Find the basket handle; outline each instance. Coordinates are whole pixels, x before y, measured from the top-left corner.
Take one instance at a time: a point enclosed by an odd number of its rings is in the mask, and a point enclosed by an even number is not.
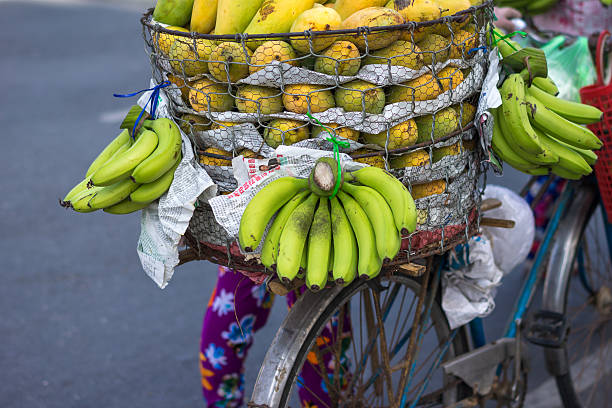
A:
[[[604,55],[606,42],[608,37],[612,35],[608,30],[603,30],[600,34],[598,39],[596,53],[596,66],[598,79],[597,84],[604,87]],[[610,62],[607,75],[608,79],[608,84],[612,83],[612,52],[610,55]]]

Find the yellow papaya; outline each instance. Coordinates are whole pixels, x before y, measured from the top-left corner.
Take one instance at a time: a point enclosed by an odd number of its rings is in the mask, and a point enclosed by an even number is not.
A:
[[[217,11],[215,33],[219,35],[224,34],[233,34],[242,33],[243,31],[249,24],[259,9],[262,4],[262,0],[251,0],[247,1],[241,0],[219,0]]]
[[[190,27],[191,30],[199,33],[207,34],[211,32],[215,26],[217,12],[218,0],[195,0],[193,6]]]
[[[244,31],[245,34],[259,34],[280,33],[289,32],[293,23],[300,14],[305,11],[312,8],[314,4],[314,0],[264,0],[260,8],[255,15]],[[257,48],[262,43],[259,41],[254,41],[248,44],[251,49]]]

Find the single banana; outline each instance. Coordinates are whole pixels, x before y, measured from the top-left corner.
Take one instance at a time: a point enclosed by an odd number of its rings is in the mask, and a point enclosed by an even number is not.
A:
[[[315,194],[311,194],[308,198],[295,209],[290,216],[281,234],[279,245],[279,251],[277,259],[277,273],[280,279],[285,282],[291,281],[296,277],[299,272],[303,254],[308,235],[312,222],[318,198]],[[308,267],[305,272],[308,273]]]
[[[262,247],[261,258],[262,264],[268,268],[272,268],[276,263],[281,233],[290,215],[307,197],[310,193],[309,189],[298,193],[280,209],[266,236]]]
[[[172,120],[165,118],[160,118],[150,123],[150,128],[155,132],[158,137],[158,143],[156,148],[148,157],[135,167],[131,175],[132,179],[137,183],[143,184],[153,182],[173,167],[181,155],[182,140],[179,128]]]
[[[553,96],[557,96],[559,94],[559,90],[553,80],[549,77],[544,78],[540,77],[535,77],[532,82],[532,85],[545,92]]]
[[[71,207],[78,212],[87,213],[92,212],[97,210],[97,208],[91,208],[88,204],[94,194],[101,190],[104,187],[93,187],[82,191],[74,196],[70,202]]]
[[[130,194],[130,200],[136,203],[148,204],[157,199],[167,192],[171,185],[174,179],[174,174],[181,160],[181,156],[179,155],[178,159],[172,168],[170,169],[163,175],[154,181],[149,183],[142,184]]]
[[[579,124],[592,124],[598,122],[602,119],[603,112],[594,106],[574,102],[555,97],[545,92],[537,87],[538,86],[533,86],[526,89],[527,94],[537,99],[542,105],[571,122]]]
[[[570,145],[564,142],[557,139],[555,139],[555,141],[566,147],[571,149],[580,154],[587,163],[591,166],[595,165],[595,162],[596,164],[598,158],[597,154],[593,151],[588,149],[581,149],[577,147],[573,146]]]
[[[401,244],[401,238],[399,233],[395,226],[392,211],[382,196],[375,190],[366,186],[356,186],[349,183],[345,183],[342,188],[345,192],[355,199],[365,212],[375,232],[377,251],[381,258],[393,260],[399,251]]]
[[[538,132],[543,144],[547,144],[551,150],[553,150],[559,157],[559,162],[555,167],[561,167],[573,173],[586,175],[591,173],[592,169],[581,155],[572,149],[561,144],[543,132],[538,130]]]
[[[357,272],[358,257],[357,242],[352,228],[344,210],[338,199],[335,197],[331,199],[331,216],[333,244],[333,260],[332,275],[336,283],[340,285],[347,284],[351,282],[355,279]]]
[[[401,232],[413,232],[416,228],[416,208],[414,201],[407,188],[401,182],[388,172],[382,169],[374,167],[364,167],[349,174],[356,181],[375,190],[381,194],[387,202],[392,211],[396,227]]]
[[[526,160],[515,152],[510,146],[501,127],[501,116],[498,108],[491,109],[494,121],[493,125],[492,148],[495,153],[505,162],[517,169],[524,172],[527,170],[533,170],[538,168],[538,166]]]
[[[308,243],[306,240],[305,244],[304,249],[302,253],[302,257],[300,263],[300,267],[297,275],[296,276],[297,279],[304,279],[306,274],[307,263],[308,247]]]
[[[503,83],[500,90],[502,98],[502,107],[500,116],[507,125],[508,132],[504,131],[504,135],[509,138],[519,147],[527,153],[538,154],[544,151],[539,140],[530,123],[524,104],[525,95],[524,82],[519,74],[511,74]]]
[[[306,274],[306,285],[313,291],[317,291],[324,288],[327,283],[329,265],[330,253],[332,246],[332,230],[330,217],[329,202],[328,197],[320,197],[319,204],[314,216],[308,237],[308,252]]]
[[[76,194],[92,186],[89,185],[92,178],[88,176],[78,184],[66,195],[62,201],[65,203],[69,202]],[[128,141],[117,150],[109,160],[112,160],[116,156],[122,153],[126,150],[131,146],[131,138],[128,138]]]
[[[552,166],[551,171],[552,169],[552,173],[560,177],[571,180],[578,180],[582,178],[584,176],[581,174],[575,173],[568,170],[558,165],[554,166]]]
[[[79,183],[72,188],[61,201],[63,203],[69,203],[76,195],[85,190],[88,188],[88,184],[90,180],[89,176]]]
[[[308,179],[302,179],[291,177],[282,177],[271,182],[259,191],[248,204],[242,217],[240,222],[239,233],[239,240],[240,244],[245,251],[250,252],[258,247],[267,226],[273,215],[284,205],[299,191],[308,188]]]
[[[534,169],[532,169],[520,170],[524,173],[530,175],[536,176],[540,176],[549,175],[551,172],[551,168],[547,167],[538,167]],[[557,165],[552,165],[555,166]]]
[[[119,215],[124,214],[128,214],[145,208],[151,204],[149,203],[136,203],[128,199],[126,199],[112,206],[104,208],[103,211],[112,214],[117,214]]]
[[[140,186],[140,184],[133,182],[130,178],[114,183],[113,185],[104,187],[95,193],[88,202],[89,207],[97,209],[102,209],[116,204],[129,197],[130,194]]]
[[[330,249],[330,253],[328,265],[328,276],[330,276],[330,278],[333,274],[333,269],[334,255],[333,236],[332,237],[332,244]]]
[[[537,154],[527,152],[521,149],[521,147],[517,145],[515,140],[512,140],[512,130],[509,125],[504,116],[498,111],[499,126],[511,150],[513,150],[516,155],[529,162],[538,165],[548,165],[558,163],[559,159],[555,154],[538,140],[538,141],[542,147],[542,152]],[[530,126],[532,132],[537,136],[537,132],[532,128]],[[521,106],[524,110],[525,106]]]
[[[129,132],[126,128],[112,141],[109,143],[90,165],[86,173],[86,177],[91,176],[94,172],[105,164],[117,151],[121,147],[125,144],[131,140]]]
[[[573,146],[584,149],[599,149],[603,144],[595,134],[586,128],[565,119],[548,108],[537,99],[528,94],[525,100],[530,105],[527,110],[530,119],[535,127],[555,138]]]
[[[547,93],[553,96],[558,96],[559,92],[558,88],[554,82],[550,77],[534,77],[532,79],[531,86],[534,86]],[[529,72],[526,68],[520,72],[521,77],[526,83],[529,79]]]
[[[347,216],[355,234],[358,245],[358,273],[359,277],[369,279],[376,277],[379,273],[382,266],[382,261],[376,249],[376,240],[373,228],[366,214],[356,201],[347,194],[340,190],[338,196],[345,210]]]
[[[92,175],[91,180],[94,186],[109,186],[129,177],[133,169],[150,155],[155,149],[158,142],[158,138],[155,132],[145,129],[140,132],[140,133],[131,147],[124,152],[105,164]]]

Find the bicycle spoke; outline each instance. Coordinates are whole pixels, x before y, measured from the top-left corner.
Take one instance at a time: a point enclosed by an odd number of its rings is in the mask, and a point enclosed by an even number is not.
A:
[[[387,391],[390,402],[393,400],[393,395],[394,395],[392,386],[390,366],[390,360],[389,353],[387,347],[385,328],[382,318],[382,312],[380,307],[378,293],[373,290],[372,293],[374,300],[376,315],[378,321],[381,355],[382,361],[383,359],[385,377],[387,384]]]
[[[409,408],[415,408],[422,394],[427,387],[435,371],[439,366],[447,352],[449,348],[451,343],[456,335],[457,331],[458,330],[454,330],[451,334],[450,338],[446,342],[444,346],[440,352],[436,360],[434,365],[432,365],[426,377],[426,379],[421,387],[418,392],[414,402],[410,406]]]
[[[418,319],[415,314],[415,322],[419,321],[419,331],[416,350],[420,350],[424,337],[423,326],[428,321],[440,278],[442,263],[436,269],[436,270],[432,284],[431,293],[427,300],[427,304],[424,311],[418,315]],[[406,399],[405,391],[409,389],[414,374],[414,370],[416,362],[413,355],[411,358],[409,373],[407,380],[399,389],[401,397],[401,405]],[[403,369],[402,376],[407,370],[408,369]],[[429,261],[433,264],[433,260]]]
[[[401,328],[398,332],[398,337],[403,332],[406,327],[407,324],[410,319],[410,316],[412,316],[412,312],[414,307],[417,303],[417,298],[415,295],[412,300],[411,305],[402,324]],[[392,340],[391,344],[395,346],[392,347],[395,347],[396,342],[395,344]],[[398,343],[399,341],[401,339],[398,339]],[[405,291],[406,293],[406,288]]]
[[[403,316],[402,314],[403,308],[405,301],[406,295],[405,297],[406,290],[404,287],[404,294],[402,297],[400,304],[399,310],[397,314],[398,317]],[[394,344],[395,336],[397,331],[399,320],[400,319],[396,319],[396,323],[394,326],[390,341],[390,345]],[[399,292],[399,284],[395,283],[394,289],[394,291],[397,287]]]
[[[307,388],[306,384],[299,380],[299,376],[298,379],[296,381],[299,385],[301,382],[302,388],[303,388],[317,399],[324,407],[328,408],[332,408],[331,406],[326,403],[314,392],[308,387]]]
[[[417,329],[419,322],[421,313],[426,295],[429,278],[431,272],[432,260],[428,259],[428,270],[425,274],[423,283],[421,287],[413,324],[411,328],[411,332],[410,339],[405,357],[405,360],[409,361],[408,365],[411,365],[415,355],[415,350]],[[399,407],[400,401],[402,398],[403,390],[405,387],[408,380],[408,366],[402,370],[402,371],[399,383],[398,390],[400,394],[396,400],[392,403],[392,407]]]

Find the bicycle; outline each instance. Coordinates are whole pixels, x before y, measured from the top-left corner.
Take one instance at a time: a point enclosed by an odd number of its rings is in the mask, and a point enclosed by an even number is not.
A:
[[[523,350],[523,338],[542,347],[549,373],[555,380],[564,407],[590,407],[594,401],[605,401],[606,384],[599,384],[606,366],[612,366],[607,354],[606,331],[612,317],[612,265],[604,259],[612,253],[612,227],[602,209],[601,220],[595,211],[603,205],[594,177],[577,182],[569,182],[556,202],[556,207],[534,261],[527,275],[512,312],[504,335],[492,342],[485,342],[483,323],[479,318],[464,326],[451,331],[440,306],[440,275],[444,259],[435,255],[418,264],[388,272],[372,282],[358,281],[347,287],[328,290],[324,296],[306,292],[291,310],[272,343],[260,371],[249,407],[286,407],[293,402],[291,393],[299,383],[299,371],[306,364],[311,364],[307,355],[331,353],[335,362],[333,374],[319,370],[335,407],[406,407],[427,406],[464,407],[485,406],[487,401],[495,401],[498,407],[522,407],[526,398],[528,369]],[[351,331],[354,369],[342,361],[342,342],[335,338],[330,341],[316,341],[325,324],[342,321],[349,312],[352,318]],[[538,288],[543,281],[542,309],[528,316],[528,312]],[[541,198],[549,183],[544,183],[533,205]],[[595,374],[592,367],[597,356],[599,361]],[[576,279],[584,290],[573,289]],[[411,299],[404,315],[407,293]],[[608,245],[592,245],[605,239]],[[585,393],[585,378],[591,383]],[[591,353],[591,342],[598,351]],[[523,193],[534,183],[532,178]],[[583,353],[588,356],[575,362]]]
[[[338,368],[332,373],[320,372],[338,406],[349,407],[405,407],[428,406],[461,407],[478,406],[488,400],[495,400],[499,406],[521,407],[525,399],[527,370],[522,350],[523,330],[532,342],[546,346],[544,352],[551,375],[555,376],[566,407],[591,406],[579,405],[574,388],[564,347],[569,324],[564,317],[569,300],[573,261],[581,253],[586,254],[581,238],[598,204],[597,185],[590,180],[582,183],[570,182],[561,196],[547,232],[513,311],[510,325],[502,338],[485,344],[482,322],[478,319],[468,325],[451,331],[440,307],[440,274],[443,262],[439,256],[428,258],[425,266],[413,266],[423,274],[417,276],[405,270],[387,274],[373,281],[358,281],[347,287],[331,289],[323,295],[312,293],[305,293],[289,313],[272,343],[261,368],[251,401],[250,407],[285,407],[292,403],[291,392],[299,382],[299,371],[308,361],[308,353],[323,354],[332,353]],[[342,342],[334,338],[323,344],[316,341],[319,331],[335,317],[341,322],[349,309],[352,317],[352,357],[356,366],[351,370],[341,363],[340,349]],[[585,263],[577,262],[581,265],[579,279],[589,295],[607,292],[597,285]],[[543,309],[525,323],[527,312],[542,278],[544,282]],[[608,243],[612,243],[612,229],[608,223]],[[605,298],[608,311],[612,306],[612,298]]]

